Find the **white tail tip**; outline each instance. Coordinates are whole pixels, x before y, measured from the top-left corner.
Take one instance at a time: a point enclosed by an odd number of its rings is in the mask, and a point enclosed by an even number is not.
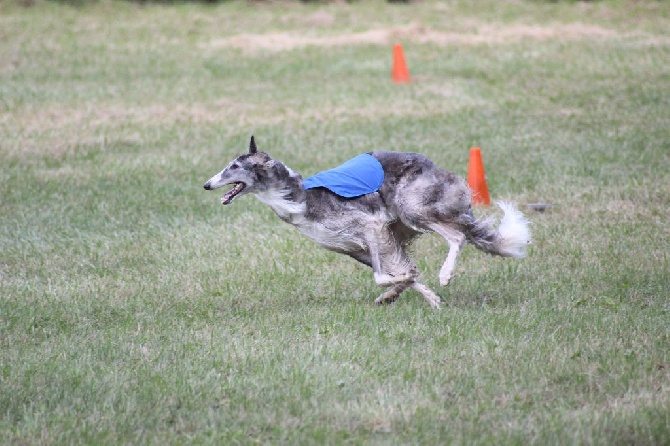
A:
[[[528,220],[513,204],[501,201],[495,203],[504,211],[504,216],[501,221],[498,231],[500,236],[499,251],[502,255],[510,257],[519,258],[525,257],[527,245],[531,242],[531,237]]]

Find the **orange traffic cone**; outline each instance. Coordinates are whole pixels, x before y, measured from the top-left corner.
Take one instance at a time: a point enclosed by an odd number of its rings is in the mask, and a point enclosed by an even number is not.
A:
[[[393,50],[393,59],[392,78],[394,82],[399,83],[407,83],[411,82],[410,75],[405,60],[402,46],[398,43],[395,43]]]
[[[472,196],[472,200],[473,204],[479,204],[490,205],[490,200],[480,148],[479,147],[471,148],[470,155],[467,182],[473,193]]]

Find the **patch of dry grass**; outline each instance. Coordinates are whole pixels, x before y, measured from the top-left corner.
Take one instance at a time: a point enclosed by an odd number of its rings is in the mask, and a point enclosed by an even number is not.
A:
[[[527,39],[540,40],[560,40],[564,41],[575,40],[609,38],[621,35],[617,31],[598,26],[581,24],[531,25],[509,25],[503,26],[483,23],[477,24],[473,23],[469,30],[464,32],[452,32],[435,29],[416,23],[411,23],[406,26],[387,29],[377,29],[360,32],[344,32],[340,34],[328,36],[317,36],[303,35],[287,32],[260,34],[250,34],[246,33],[212,41],[202,44],[202,50],[218,51],[227,48],[234,48],[253,52],[261,50],[268,51],[287,51],[312,46],[325,47],[359,45],[388,45],[398,41],[412,42],[419,44],[432,44],[441,46],[485,45],[518,43]],[[656,39],[657,44],[669,44]]]

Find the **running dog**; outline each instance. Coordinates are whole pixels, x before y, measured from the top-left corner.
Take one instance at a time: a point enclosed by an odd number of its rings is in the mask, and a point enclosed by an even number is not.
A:
[[[265,203],[285,222],[292,224],[300,232],[326,249],[347,255],[372,268],[376,284],[387,289],[374,301],[379,304],[394,302],[407,287],[418,291],[433,308],[440,308],[440,298],[424,284],[419,281],[417,268],[407,253],[409,246],[422,233],[435,232],[445,239],[449,247],[448,255],[439,273],[440,286],[447,286],[453,275],[457,257],[466,241],[488,254],[518,258],[524,257],[530,237],[527,219],[512,204],[501,202],[496,203],[505,213],[497,229],[493,229],[494,218],[478,219],[474,217],[471,205],[471,191],[464,180],[455,174],[439,168],[421,154],[378,151],[369,152],[370,160],[380,165],[380,186],[377,191],[349,198],[341,196],[324,187],[305,188],[306,179],[266,153],[258,150],[252,135],[248,152],[236,158],[204,184],[205,190],[212,190],[228,185],[233,185],[221,198],[221,203],[226,206],[242,195],[252,194]]]

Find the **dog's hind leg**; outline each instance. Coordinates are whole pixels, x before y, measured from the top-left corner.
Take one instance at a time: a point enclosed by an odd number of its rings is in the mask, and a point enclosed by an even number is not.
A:
[[[451,226],[444,224],[434,223],[428,226],[429,228],[444,238],[447,242],[449,246],[449,251],[446,259],[440,270],[439,276],[440,286],[447,286],[453,276],[456,263],[456,259],[460,251],[466,240],[465,235]]]

